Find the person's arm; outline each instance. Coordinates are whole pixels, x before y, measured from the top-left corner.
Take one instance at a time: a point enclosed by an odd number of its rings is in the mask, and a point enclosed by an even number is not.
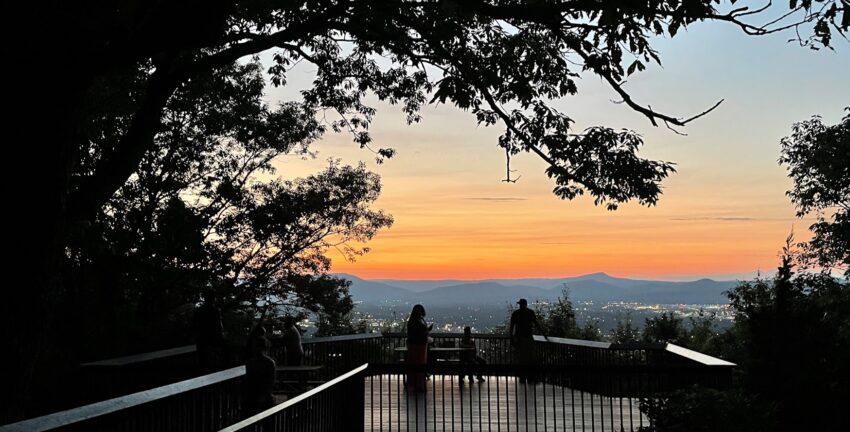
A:
[[[302,340],[300,331],[297,326],[294,326],[294,333],[295,337],[294,340],[297,345],[297,350],[302,356],[304,353],[302,344]]]
[[[223,323],[221,310],[216,307],[213,309],[214,313],[214,317],[216,329],[215,330],[217,334],[217,336],[219,336],[223,337]]]
[[[537,318],[536,313],[532,312],[532,322],[535,327],[539,330],[544,339],[548,341],[548,337],[546,334],[545,330],[539,322]]]
[[[433,339],[429,334],[434,324],[428,325],[426,321],[422,317],[421,324],[421,330],[425,340],[426,345],[427,344],[431,344],[433,341]]]
[[[509,336],[512,340],[514,336],[515,326],[515,316],[516,315],[512,314],[510,319],[509,330]]]

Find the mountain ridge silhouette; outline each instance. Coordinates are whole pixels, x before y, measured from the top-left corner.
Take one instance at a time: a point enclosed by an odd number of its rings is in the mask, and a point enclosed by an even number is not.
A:
[[[572,277],[465,280],[404,280],[382,279],[369,280],[342,273],[336,275],[352,282],[351,295],[354,300],[365,303],[405,302],[438,305],[453,305],[500,304],[522,298],[547,301],[556,299],[565,287],[569,291],[571,300],[599,302],[622,301],[655,304],[659,303],[670,304],[682,303],[699,304],[714,304],[727,302],[724,292],[735,286],[738,281],[716,281],[705,277],[691,281],[659,281],[613,277],[603,272]]]

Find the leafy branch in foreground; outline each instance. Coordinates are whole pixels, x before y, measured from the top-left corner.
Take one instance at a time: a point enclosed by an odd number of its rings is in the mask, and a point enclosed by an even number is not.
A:
[[[813,116],[810,120],[794,123],[791,136],[782,139],[779,163],[786,166],[794,187],[786,193],[796,207],[798,217],[803,217],[814,212],[817,220],[810,227],[814,237],[803,245],[803,252],[800,256],[802,263],[820,267],[827,271],[834,269],[844,272],[846,278],[850,275],[850,107],[847,113],[838,124],[829,126],[824,124],[820,116]]]

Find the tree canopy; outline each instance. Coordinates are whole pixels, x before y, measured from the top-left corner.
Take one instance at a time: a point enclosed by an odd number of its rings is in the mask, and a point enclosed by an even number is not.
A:
[[[97,5],[70,13],[70,22],[88,28],[108,18],[117,20],[102,30],[80,34],[80,42],[97,60],[91,73],[98,76],[145,61],[151,64],[133,121],[118,144],[94,169],[92,178],[77,185],[68,201],[71,218],[87,218],[119,187],[135,168],[144,149],[148,149],[169,97],[187,80],[251,54],[274,49],[276,64],[268,68],[274,85],[286,85],[288,69],[301,60],[314,64],[318,71],[313,87],[303,92],[303,100],[313,110],[330,111],[338,116],[330,126],[349,131],[360,146],[370,146],[368,127],[376,111],[362,100],[370,92],[381,100],[401,104],[410,122],[420,121],[419,110],[427,101],[453,104],[474,114],[482,125],[503,124],[505,131],[498,141],[509,157],[519,152],[533,152],[550,164],[546,172],[555,180],[555,195],[569,199],[587,193],[610,208],[636,198],[641,204],[654,204],[661,192],[659,184],[674,169],[670,162],[643,159],[636,154],[643,141],[635,132],[602,126],[574,132],[570,115],[551,109],[547,101],[576,94],[578,74],[588,72],[600,76],[622,97],[622,101],[654,123],[681,127],[703,113],[687,118],[672,117],[633,100],[624,87],[625,76],[644,70],[646,62],[661,62],[651,44],[655,35],[675,36],[682,28],[700,21],[720,21],[740,27],[746,34],[761,35],[806,23],[798,40],[813,47],[829,46],[835,31],[843,35],[849,24],[845,5],[839,1],[791,2],[786,19],[760,26],[748,23],[761,17],[767,8],[752,9],[713,1],[655,0],[643,3],[572,0],[531,1],[505,0],[456,1],[312,0],[279,2],[215,2],[202,6],[190,1],[136,6],[136,10]],[[376,149],[380,157],[392,156],[392,149]]]
[[[794,184],[788,195],[802,217],[816,211],[818,221],[812,225],[813,240],[800,244],[795,243],[793,233],[787,237],[776,276],[742,282],[727,293],[735,319],[732,327],[720,334],[715,334],[708,320],[693,320],[689,340],[691,348],[733,361],[740,367],[731,389],[719,391],[698,387],[680,390],[661,398],[641,402],[641,408],[652,420],[651,431],[715,430],[839,430],[846,422],[845,409],[839,401],[847,400],[850,378],[845,366],[850,360],[850,286],[847,281],[834,277],[829,270],[846,266],[850,249],[847,219],[850,142],[848,132],[850,116],[845,116],[839,124],[826,127],[818,115],[809,120],[795,123],[792,136],[782,139],[780,163],[786,165]],[[655,338],[660,339],[658,330],[679,328],[679,324],[667,319],[657,321]],[[707,418],[736,420],[730,423],[706,422]],[[666,330],[661,334],[677,334],[682,332]],[[652,327],[647,319],[647,332]]]
[[[420,109],[427,103],[447,103],[471,112],[483,126],[500,124],[504,131],[498,141],[508,158],[525,151],[544,159],[557,196],[568,199],[587,194],[610,210],[633,199],[644,205],[654,205],[662,192],[660,182],[675,169],[671,162],[642,158],[638,153],[643,141],[637,133],[604,125],[573,131],[573,116],[551,108],[549,101],[578,93],[577,77],[583,73],[599,76],[632,108],[654,125],[683,126],[714,108],[683,117],[667,114],[631,97],[623,80],[661,58],[652,45],[655,36],[675,37],[685,26],[708,20],[735,26],[750,35],[763,35],[795,28],[795,40],[814,48],[827,47],[850,27],[846,1],[791,1],[779,21],[766,16],[767,7],[755,9],[715,0],[590,1],[586,0],[454,0],[154,1],[125,0],[108,2],[24,2],[8,13],[11,55],[17,61],[11,72],[10,158],[18,162],[9,175],[12,235],[8,247],[16,252],[7,266],[27,278],[28,289],[10,289],[1,315],[17,362],[4,393],[25,394],[41,353],[51,345],[55,315],[65,290],[62,271],[70,245],[109,227],[109,208],[126,201],[127,217],[146,219],[157,228],[172,226],[187,228],[157,244],[184,264],[218,252],[217,263],[244,262],[246,249],[198,242],[210,227],[257,245],[285,244],[261,226],[298,227],[267,216],[269,209],[281,210],[288,199],[335,197],[344,185],[352,194],[334,217],[367,212],[355,203],[371,202],[375,179],[361,170],[332,167],[328,173],[299,183],[272,183],[246,193],[238,178],[184,177],[181,172],[204,173],[209,167],[199,164],[224,162],[207,145],[223,137],[236,138],[250,165],[262,164],[263,155],[311,142],[319,126],[350,133],[358,146],[374,147],[368,129],[376,111],[365,102],[367,94],[402,106],[409,122],[420,121]],[[311,62],[318,70],[315,80],[296,103],[276,110],[248,104],[245,111],[217,111],[215,104],[261,85],[261,79],[213,82],[239,60],[273,49],[275,62],[267,71],[273,84],[286,85],[287,73],[296,62]],[[237,217],[223,209],[220,220],[205,215],[217,208],[211,195],[241,200],[252,210]],[[198,104],[198,117],[174,117],[181,99]],[[307,249],[300,250],[304,266],[322,266],[322,260]],[[166,193],[154,200],[145,194],[155,181],[163,181]],[[198,99],[184,98],[187,93],[202,92],[205,84],[222,93]],[[136,222],[121,248],[139,241]],[[391,157],[393,150],[382,145],[372,149],[379,158]],[[244,270],[263,274],[261,261],[251,261]],[[138,206],[145,201],[157,204],[152,214]],[[202,157],[172,158],[182,152],[200,152]],[[265,249],[257,259],[274,259],[273,249]],[[384,226],[387,220],[373,214],[372,226]],[[197,203],[180,191],[200,191]],[[138,250],[116,250],[126,258]],[[302,218],[313,213],[289,214],[285,217]],[[255,154],[258,145],[271,147]],[[44,175],[32,176],[34,166]],[[352,238],[366,234],[353,230]]]
[[[828,271],[832,269],[843,270],[845,276],[850,277],[850,108],[846,108],[848,112],[838,124],[829,126],[824,124],[820,116],[813,116],[810,120],[794,123],[791,135],[781,140],[780,164],[785,165],[793,182],[793,188],[786,193],[797,208],[797,216],[802,217],[815,212],[816,222],[809,227],[814,236],[809,242],[803,245],[805,253],[801,254],[804,263],[820,267]]]
[[[393,220],[390,216],[369,208],[380,192],[380,178],[361,166],[349,167],[332,160],[324,171],[305,178],[284,181],[274,176],[273,160],[284,154],[305,154],[310,143],[326,130],[302,104],[288,101],[273,109],[262,101],[265,85],[260,64],[255,61],[243,64],[234,64],[188,82],[170,99],[163,116],[163,129],[154,137],[155,145],[143,157],[139,168],[98,213],[91,225],[72,240],[68,252],[69,299],[96,307],[76,308],[89,311],[82,318],[95,330],[100,327],[116,335],[127,332],[137,334],[136,339],[160,339],[176,332],[174,327],[165,332],[149,330],[162,325],[176,309],[195,303],[201,292],[214,287],[229,310],[259,303],[328,315],[327,320],[338,320],[353,308],[345,280],[324,276],[331,267],[326,251],[336,248],[345,259],[352,259],[368,250],[362,245]],[[83,179],[128,124],[123,111],[107,105],[90,125],[98,139],[91,141],[86,160],[76,172]],[[95,312],[122,308],[129,319],[118,322]],[[127,90],[106,82],[100,89],[106,95]],[[148,331],[127,329],[135,323]],[[103,297],[105,304],[90,303]]]

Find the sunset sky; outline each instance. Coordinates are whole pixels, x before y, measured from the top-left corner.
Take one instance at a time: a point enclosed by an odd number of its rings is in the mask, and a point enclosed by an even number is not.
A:
[[[751,277],[757,270],[772,272],[778,261],[776,256],[791,228],[803,239],[812,220],[798,220],[784,192],[791,186],[783,167],[777,165],[780,138],[789,134],[792,123],[820,113],[828,124],[835,124],[850,101],[850,44],[839,38],[835,51],[814,52],[786,42],[788,34],[759,38],[747,37],[728,25],[698,24],[673,40],[656,40],[664,65],[630,77],[626,86],[636,100],[668,114],[687,117],[702,111],[722,98],[726,101],[715,111],[681,130],[688,136],[680,136],[662,127],[654,129],[642,115],[610,101],[617,96],[594,76],[583,76],[578,95],[552,104],[576,120],[576,131],[594,125],[633,129],[645,136],[644,156],[676,162],[678,172],[664,182],[664,194],[656,208],[629,204],[612,213],[585,198],[563,202],[551,194],[553,184],[544,174],[545,164],[533,154],[523,154],[513,160],[517,184],[504,184],[504,152],[496,146],[500,127],[477,127],[472,115],[450,106],[426,107],[422,123],[408,127],[398,107],[375,103],[379,113],[371,129],[376,147],[394,147],[399,154],[382,165],[376,165],[372,154],[357,147],[346,134],[330,134],[311,148],[320,153],[314,161],[286,155],[275,162],[281,176],[303,176],[320,170],[331,156],[353,165],[362,160],[383,178],[383,193],[376,206],[392,214],[396,223],[369,243],[372,251],[351,264],[332,252],[333,270],[370,278],[429,279],[465,279],[569,276],[601,271],[617,276],[674,279]],[[289,88],[268,88],[269,102],[292,99],[315,71],[308,65],[300,65],[291,72]]]

